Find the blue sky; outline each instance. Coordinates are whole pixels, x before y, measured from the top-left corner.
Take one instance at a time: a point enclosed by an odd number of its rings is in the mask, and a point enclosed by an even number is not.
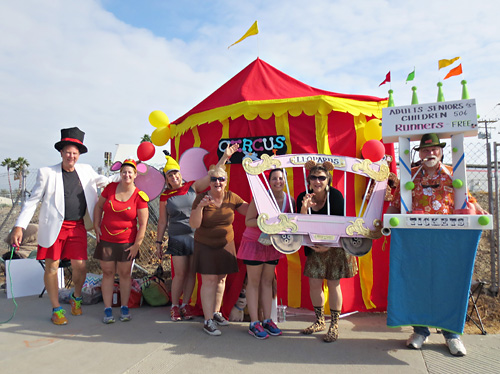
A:
[[[137,144],[142,135],[154,129],[147,120],[152,110],[163,110],[172,121],[186,112],[258,57],[291,76],[317,88],[348,94],[363,94],[386,97],[389,88],[394,89],[396,105],[408,105],[411,100],[411,85],[417,85],[420,103],[436,101],[437,82],[445,76],[446,70],[437,71],[437,60],[460,56],[464,74],[444,81],[444,94],[447,101],[461,99],[461,79],[467,79],[470,96],[476,99],[479,114],[485,118],[500,117],[500,41],[497,28],[500,2],[459,0],[454,1],[318,0],[307,2],[297,0],[275,1],[190,0],[178,1],[142,0],[2,0],[0,4],[0,115],[2,134],[0,141],[0,159],[26,157],[34,168],[57,163],[61,159],[52,146],[59,138],[61,128],[76,125],[86,132],[85,142],[90,151],[79,160],[100,167],[105,150],[114,152],[116,144]],[[259,23],[260,33],[229,49],[227,47],[243,35],[256,19]],[[378,87],[389,70],[392,75],[392,84]],[[405,85],[405,78],[416,67],[416,81]]]

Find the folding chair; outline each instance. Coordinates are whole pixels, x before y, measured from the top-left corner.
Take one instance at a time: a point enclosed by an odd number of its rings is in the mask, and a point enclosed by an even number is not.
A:
[[[486,335],[487,333],[483,325],[481,317],[479,311],[477,307],[477,303],[482,293],[483,288],[486,282],[479,280],[474,280],[471,285],[471,289],[469,291],[469,301],[470,301],[466,318],[466,321],[472,321],[475,325],[481,331],[482,335]],[[475,317],[472,315],[475,314]]]
[[[63,269],[67,269],[69,275],[65,283],[65,288],[69,288],[72,282],[71,260],[67,259],[63,259],[59,261],[59,265],[58,267]],[[45,270],[45,260],[39,260],[39,262],[43,269]],[[39,296],[39,298],[42,298],[46,290],[45,285],[42,291]]]

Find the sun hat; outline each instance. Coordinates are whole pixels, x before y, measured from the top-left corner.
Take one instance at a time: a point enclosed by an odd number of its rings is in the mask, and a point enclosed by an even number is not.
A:
[[[446,143],[443,142],[441,143],[437,134],[433,133],[428,133],[430,134],[424,134],[421,139],[419,147],[415,147],[415,150],[419,151],[422,148],[424,148],[436,146],[443,148],[445,147]]]

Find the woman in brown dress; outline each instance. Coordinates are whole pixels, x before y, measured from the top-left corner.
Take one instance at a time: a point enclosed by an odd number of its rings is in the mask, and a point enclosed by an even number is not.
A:
[[[238,267],[234,239],[234,233],[232,225],[235,211],[245,216],[249,204],[231,191],[226,191],[227,175],[223,168],[212,165],[209,170],[210,182],[210,190],[197,196],[192,207],[190,218],[190,226],[196,230],[194,236],[194,260],[196,272],[201,273],[202,283],[200,292],[204,315],[204,331],[211,335],[222,335],[216,325],[228,325],[229,323],[220,312],[220,308],[225,287],[226,274],[238,272]]]

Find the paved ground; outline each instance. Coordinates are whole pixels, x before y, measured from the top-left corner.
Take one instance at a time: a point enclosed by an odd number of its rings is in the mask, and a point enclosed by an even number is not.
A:
[[[459,358],[450,356],[441,335],[435,333],[421,351],[407,349],[403,344],[410,333],[411,328],[393,329],[386,327],[385,314],[352,314],[340,321],[340,338],[336,343],[323,343],[321,332],[310,336],[301,335],[299,331],[313,321],[313,312],[295,309],[288,310],[287,322],[282,323],[283,335],[260,341],[247,334],[247,323],[233,323],[227,327],[222,327],[222,336],[212,337],[203,332],[201,320],[171,323],[168,307],[143,307],[132,310],[133,321],[106,325],[101,323],[103,303],[84,307],[84,315],[77,317],[69,315],[69,325],[56,327],[49,321],[50,307],[47,296],[41,299],[36,296],[17,298],[18,309],[12,321],[0,325],[0,373],[8,374],[69,372],[73,374],[82,373],[273,373],[308,373],[333,371],[347,373],[500,373],[500,335],[465,335],[463,339],[468,350],[468,356]],[[0,321],[8,320],[14,309],[14,303],[2,292],[0,296]]]

